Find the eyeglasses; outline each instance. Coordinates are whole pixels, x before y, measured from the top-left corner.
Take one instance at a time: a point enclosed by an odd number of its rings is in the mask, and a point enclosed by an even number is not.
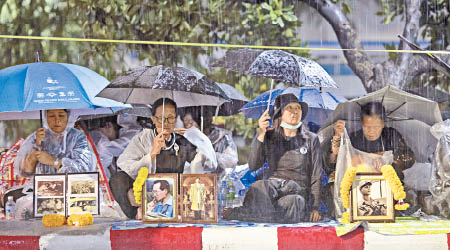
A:
[[[163,190],[152,190],[153,195],[154,194],[163,192],[161,191]]]
[[[164,119],[164,123],[168,122],[166,123],[172,124],[176,122],[176,117],[167,117],[165,118]],[[163,119],[162,117],[154,116],[155,119],[154,120],[156,123],[161,124],[162,119]]]

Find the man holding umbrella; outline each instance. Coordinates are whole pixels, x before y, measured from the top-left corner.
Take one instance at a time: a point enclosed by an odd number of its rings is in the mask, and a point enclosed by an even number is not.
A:
[[[318,211],[321,181],[322,165],[319,140],[316,135],[304,129],[302,121],[306,116],[308,109],[308,105],[298,100],[293,94],[279,95],[275,100],[274,129],[269,129],[269,116],[268,111],[264,112],[260,119],[257,137],[252,144],[252,148],[249,158],[249,166],[250,170],[256,170],[262,166],[267,157],[269,164],[268,179],[258,181],[251,185],[245,197],[243,206],[224,211],[224,219],[263,222],[295,223],[303,221],[319,221],[321,217]]]

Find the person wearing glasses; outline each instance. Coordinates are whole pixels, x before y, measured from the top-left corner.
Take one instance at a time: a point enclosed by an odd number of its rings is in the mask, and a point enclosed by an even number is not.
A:
[[[197,154],[196,147],[180,134],[174,131],[176,122],[177,112],[177,106],[175,102],[167,98],[162,98],[155,101],[152,106],[152,115],[151,120],[154,128],[146,128],[134,137],[124,151],[119,157],[117,163],[118,167],[122,170],[111,176],[110,183],[111,190],[114,197],[127,217],[134,219],[138,213],[138,208],[134,200],[132,186],[140,168],[145,167],[149,169],[149,173],[183,173],[186,162],[191,162]]]
[[[152,190],[154,200],[150,201],[147,205],[147,215],[153,215],[161,217],[173,217],[173,198],[170,192],[170,183],[166,180],[157,180],[153,183]]]

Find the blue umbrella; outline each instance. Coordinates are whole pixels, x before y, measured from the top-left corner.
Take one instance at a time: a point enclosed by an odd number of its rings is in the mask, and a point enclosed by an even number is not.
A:
[[[38,62],[27,64],[17,65],[0,70],[0,101],[0,112],[11,111],[26,111],[56,109],[72,109],[95,108],[96,106],[93,102],[93,98],[104,88],[109,84],[108,80],[90,69],[80,66],[71,64],[59,63]]]
[[[270,113],[273,114],[273,107],[276,97],[283,94],[293,94],[300,99],[299,100],[307,103],[309,107],[308,114],[305,119],[310,127],[315,126],[321,126],[336,107],[337,107],[338,103],[347,101],[347,99],[338,94],[327,91],[321,91],[315,88],[296,88],[291,87],[283,89],[276,89],[272,90],[272,97],[270,97],[270,91],[267,91],[257,97],[242,107],[241,111],[243,112],[245,117],[255,119],[259,119],[259,118],[267,108],[269,97],[271,101],[270,104]]]
[[[108,80],[90,69],[77,65],[61,63],[38,62],[13,66],[0,70],[0,101],[0,112],[5,112],[0,115],[0,120],[17,119],[23,118],[28,119],[38,118],[39,110],[58,109],[74,109],[78,110],[80,114],[111,113],[129,106],[109,99],[95,97],[101,90],[109,84]]]

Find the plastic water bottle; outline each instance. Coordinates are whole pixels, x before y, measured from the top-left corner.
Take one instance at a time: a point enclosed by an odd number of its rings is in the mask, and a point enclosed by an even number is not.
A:
[[[226,202],[225,206],[226,208],[230,208],[234,207],[234,202],[236,193],[234,183],[231,181],[229,181],[226,186]]]
[[[13,196],[8,196],[8,200],[5,205],[5,210],[6,220],[10,220],[15,219],[15,205],[16,205],[13,199]]]
[[[222,180],[222,181],[219,187],[219,192],[218,197],[219,207],[223,209],[225,207],[226,195],[227,191],[226,188],[226,180]]]

